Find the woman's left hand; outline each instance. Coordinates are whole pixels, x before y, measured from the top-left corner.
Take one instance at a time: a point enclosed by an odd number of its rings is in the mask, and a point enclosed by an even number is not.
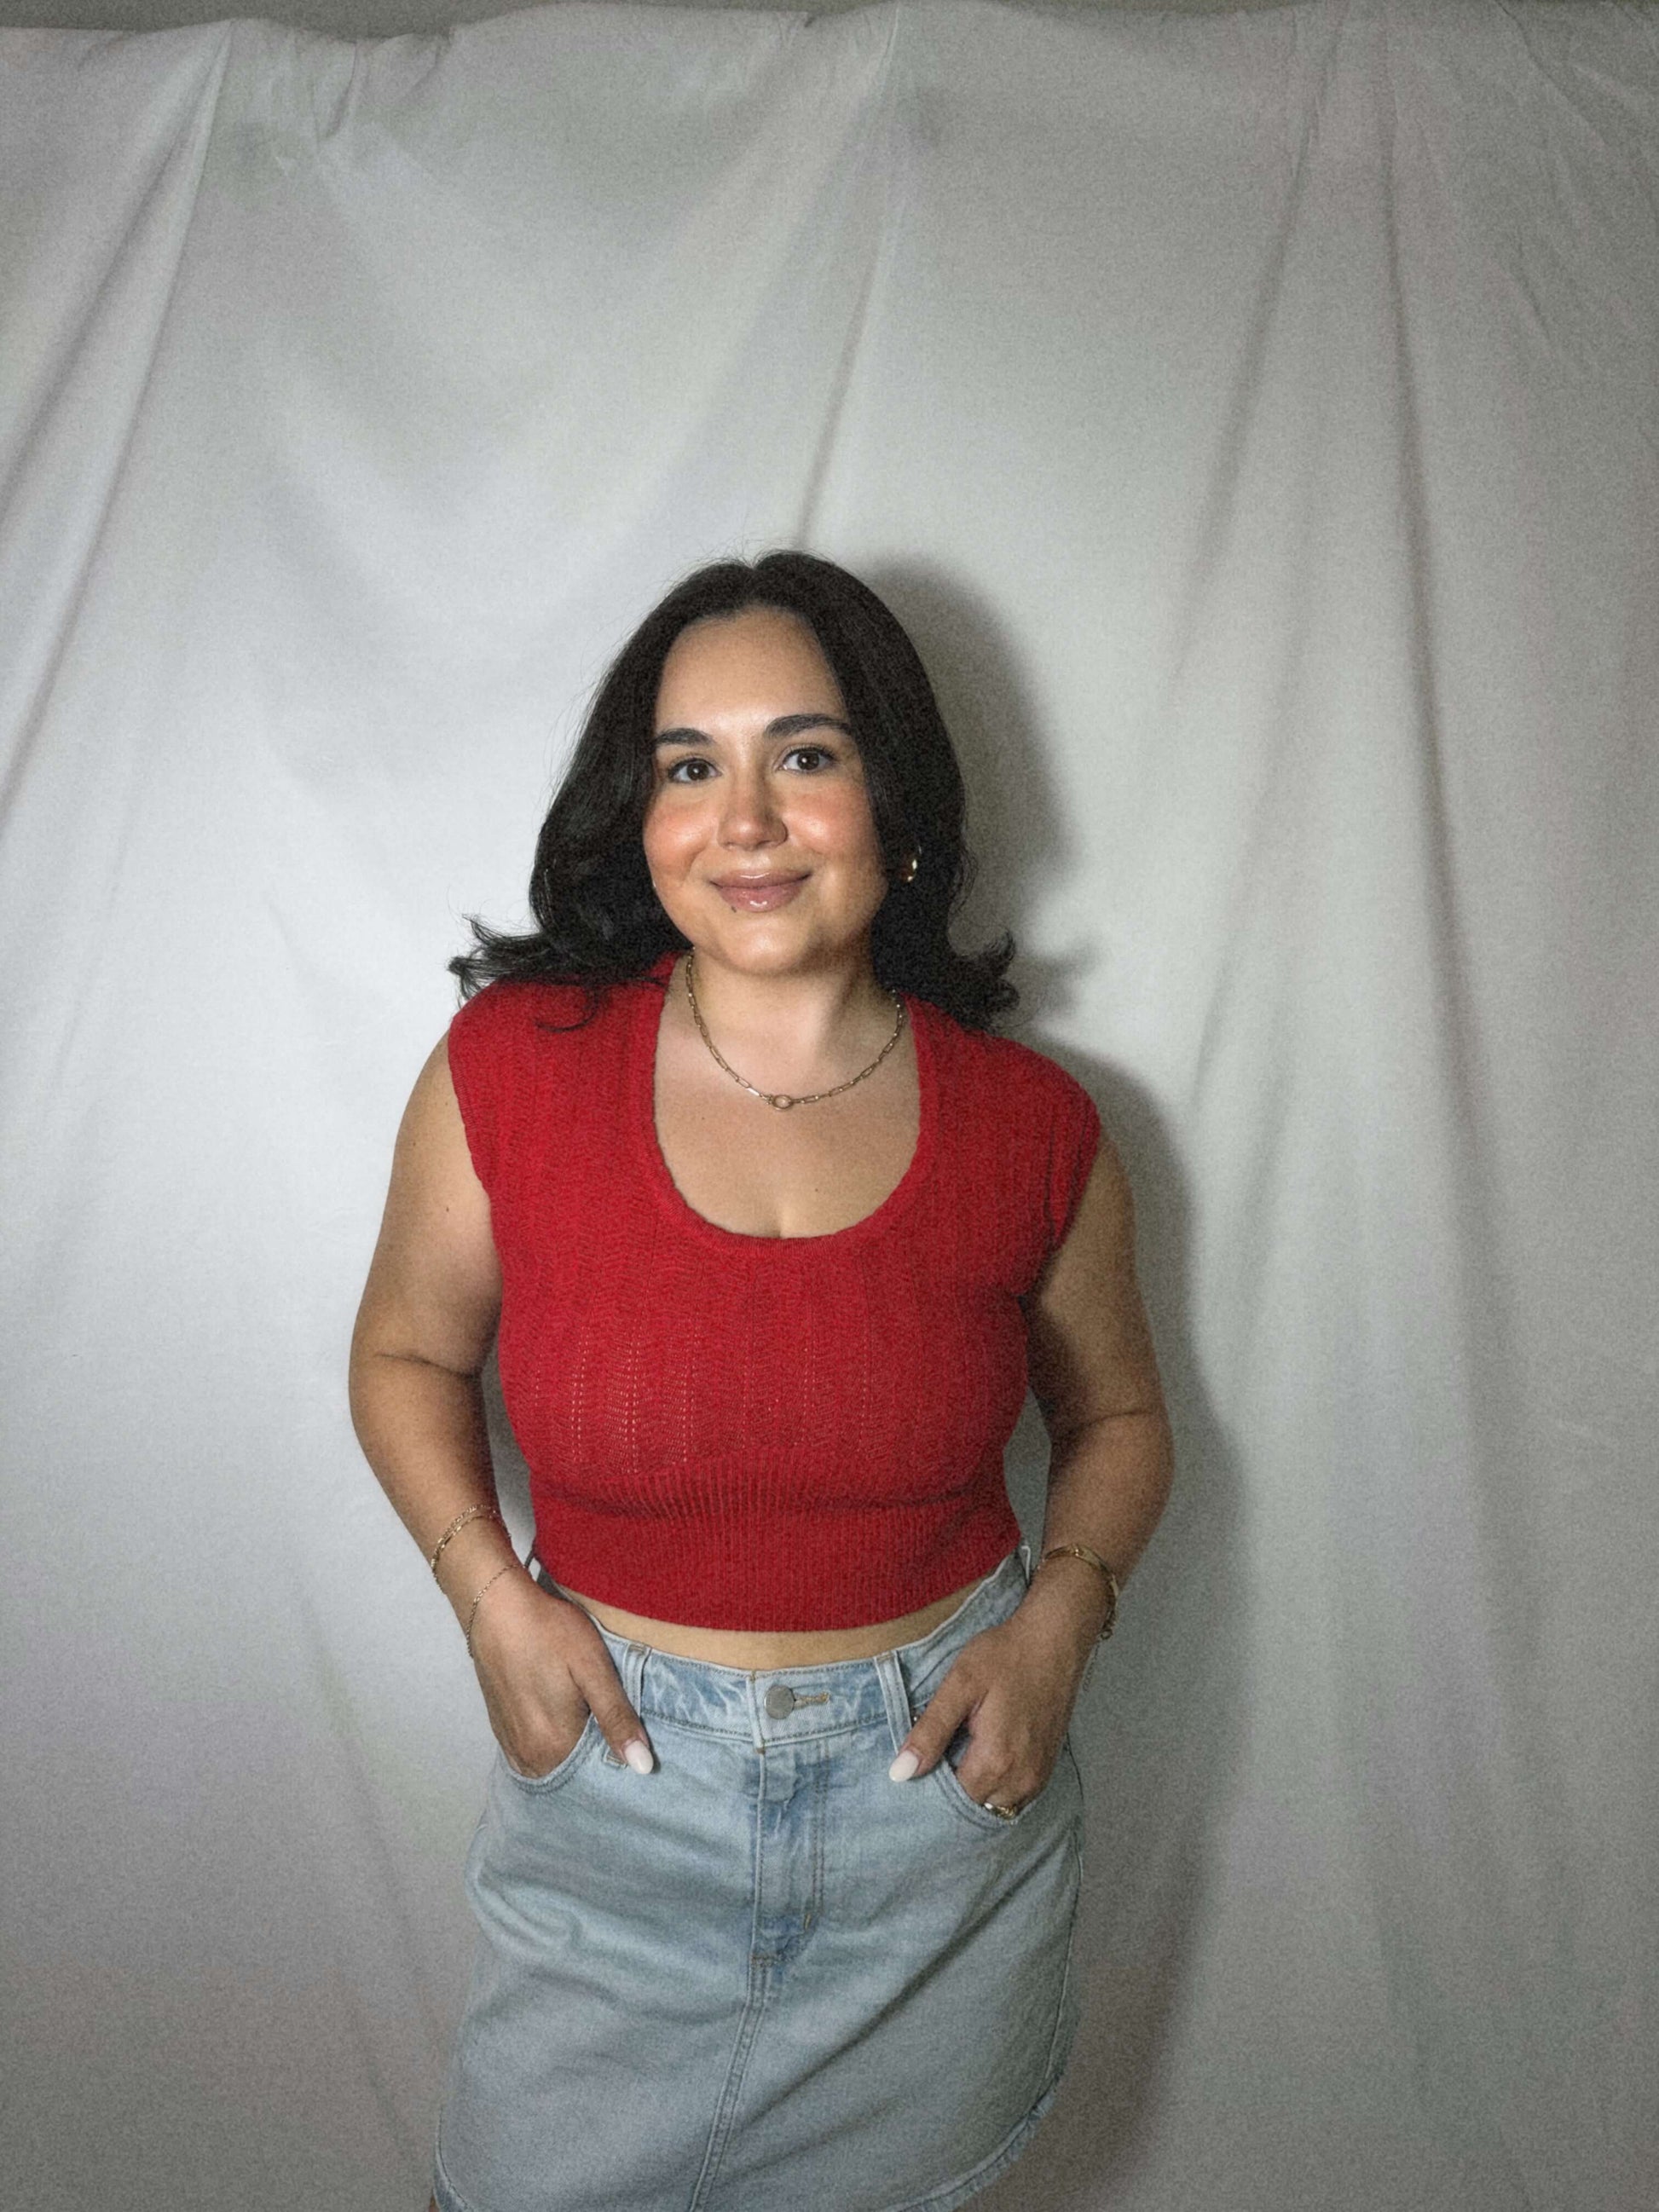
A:
[[[963,1647],[912,1728],[898,1755],[915,1754],[915,1774],[926,1774],[940,1759],[965,1720],[970,1740],[955,1770],[963,1789],[975,1802],[1020,1808],[1037,1796],[1049,1780],[1065,1738],[1078,1688],[1092,1647],[1092,1638],[1072,1610],[1035,1604],[1029,1596],[1008,1620],[975,1636]]]

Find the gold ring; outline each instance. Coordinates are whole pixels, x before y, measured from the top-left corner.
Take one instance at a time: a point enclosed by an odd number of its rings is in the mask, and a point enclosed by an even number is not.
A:
[[[1006,1820],[1017,1820],[1023,1808],[1019,1805],[1011,1806],[1000,1805],[989,1801],[985,1801],[982,1808]]]

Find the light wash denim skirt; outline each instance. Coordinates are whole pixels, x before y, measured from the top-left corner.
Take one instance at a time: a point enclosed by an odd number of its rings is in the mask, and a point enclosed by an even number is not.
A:
[[[888,1765],[963,1643],[1015,1610],[1030,1578],[1030,1551],[1022,1543],[928,1636],[870,1658],[779,1670],[746,1670],[665,1654],[602,1630],[626,1692],[647,1727],[658,1766],[640,1777],[614,1758],[592,1717],[569,1755],[546,1777],[526,1781],[498,1753],[465,1880],[482,1934],[438,2128],[434,2196],[445,2212],[945,2212],[989,2185],[1019,2154],[1053,2099],[1078,2027],[1080,1992],[1072,1947],[1081,1875],[1082,1786],[1068,1741],[1043,1790],[1011,1822],[972,1801],[952,1771],[969,1742],[964,1729],[929,1774],[895,1784]]]

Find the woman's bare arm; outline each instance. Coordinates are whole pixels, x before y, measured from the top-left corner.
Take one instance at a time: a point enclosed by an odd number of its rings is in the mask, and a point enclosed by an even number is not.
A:
[[[526,1775],[549,1771],[574,1747],[590,1710],[613,1750],[649,1771],[647,1734],[626,1698],[599,1631],[582,1608],[543,1590],[518,1562],[505,1529],[493,1516],[496,1500],[479,1378],[498,1322],[502,1286],[488,1197],[474,1172],[442,1042],[422,1068],[398,1132],[385,1215],[353,1334],[349,1383],[352,1419],[362,1449],[389,1499],[424,1553],[430,1554],[452,1523],[471,1507],[486,1509],[452,1536],[439,1559],[438,1580],[463,1626],[472,1626],[471,1650],[492,1727],[509,1760]]]
[[[501,1275],[491,1232],[489,1200],[472,1168],[447,1064],[447,1046],[441,1042],[421,1071],[398,1131],[385,1214],[353,1334],[349,1372],[350,1408],[359,1442],[387,1496],[422,1552],[429,1555],[450,1522],[471,1506],[487,1509],[447,1544],[439,1564],[440,1583],[463,1622],[483,1579],[514,1557],[505,1531],[489,1516],[496,1504],[479,1380],[499,1316]]]
[[[1151,1334],[1136,1279],[1133,1200],[1127,1178],[1114,1145],[1103,1131],[1098,1153],[1070,1231],[1026,1303],[1029,1374],[1052,1444],[1042,1547],[1076,1541],[1105,1558],[1121,1586],[1148,1543],[1166,1504],[1174,1470],[1172,1442]],[[1052,1562],[1032,1586],[1030,1600],[1058,1602],[1061,1585],[1097,1633],[1109,1601],[1100,1575],[1086,1563],[1067,1559]]]
[[[1028,1324],[1028,1371],[1052,1442],[1043,1547],[1076,1541],[1099,1553],[1121,1583],[1149,1540],[1170,1492],[1174,1454],[1150,1334],[1136,1282],[1130,1188],[1116,1152],[1103,1133],[1099,1152],[1067,1236],[1024,1304]],[[1053,1771],[1079,1688],[1110,1603],[1103,1576],[1088,1562],[1067,1555],[1040,1569],[1012,1615],[966,1643],[907,1737],[893,1771],[925,1773],[939,1760],[965,1720],[970,1738],[956,1771],[977,1802],[1023,1804],[1042,1790]]]

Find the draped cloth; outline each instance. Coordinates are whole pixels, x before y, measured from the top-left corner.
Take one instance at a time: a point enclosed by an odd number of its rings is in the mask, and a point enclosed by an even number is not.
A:
[[[456,1003],[446,966],[471,914],[520,923],[535,829],[599,670],[659,592],[705,558],[796,543],[845,562],[889,598],[933,668],[968,775],[980,871],[958,938],[1017,932],[1022,1035],[1085,1084],[1126,1158],[1180,1457],[1176,1491],[1073,1725],[1090,1798],[1083,2032],[1062,2097],[1001,2202],[1113,2212],[1637,2212],[1656,2171],[1655,1328],[1659,33],[1642,8],[1480,0],[1332,0],[1242,15],[1058,15],[958,0],[902,0],[834,16],[571,4],[356,46],[252,21],[149,34],[1,33],[0,912],[3,913],[4,1805],[8,2183],[33,2211],[416,2203],[470,1943],[459,1877],[489,1746],[458,1631],[357,1452],[345,1407],[345,1354],[404,1099]],[[1040,1535],[1043,1437],[1029,1405],[1008,1461],[1017,1510]],[[522,1477],[502,1440],[503,1498],[522,1530]]]

